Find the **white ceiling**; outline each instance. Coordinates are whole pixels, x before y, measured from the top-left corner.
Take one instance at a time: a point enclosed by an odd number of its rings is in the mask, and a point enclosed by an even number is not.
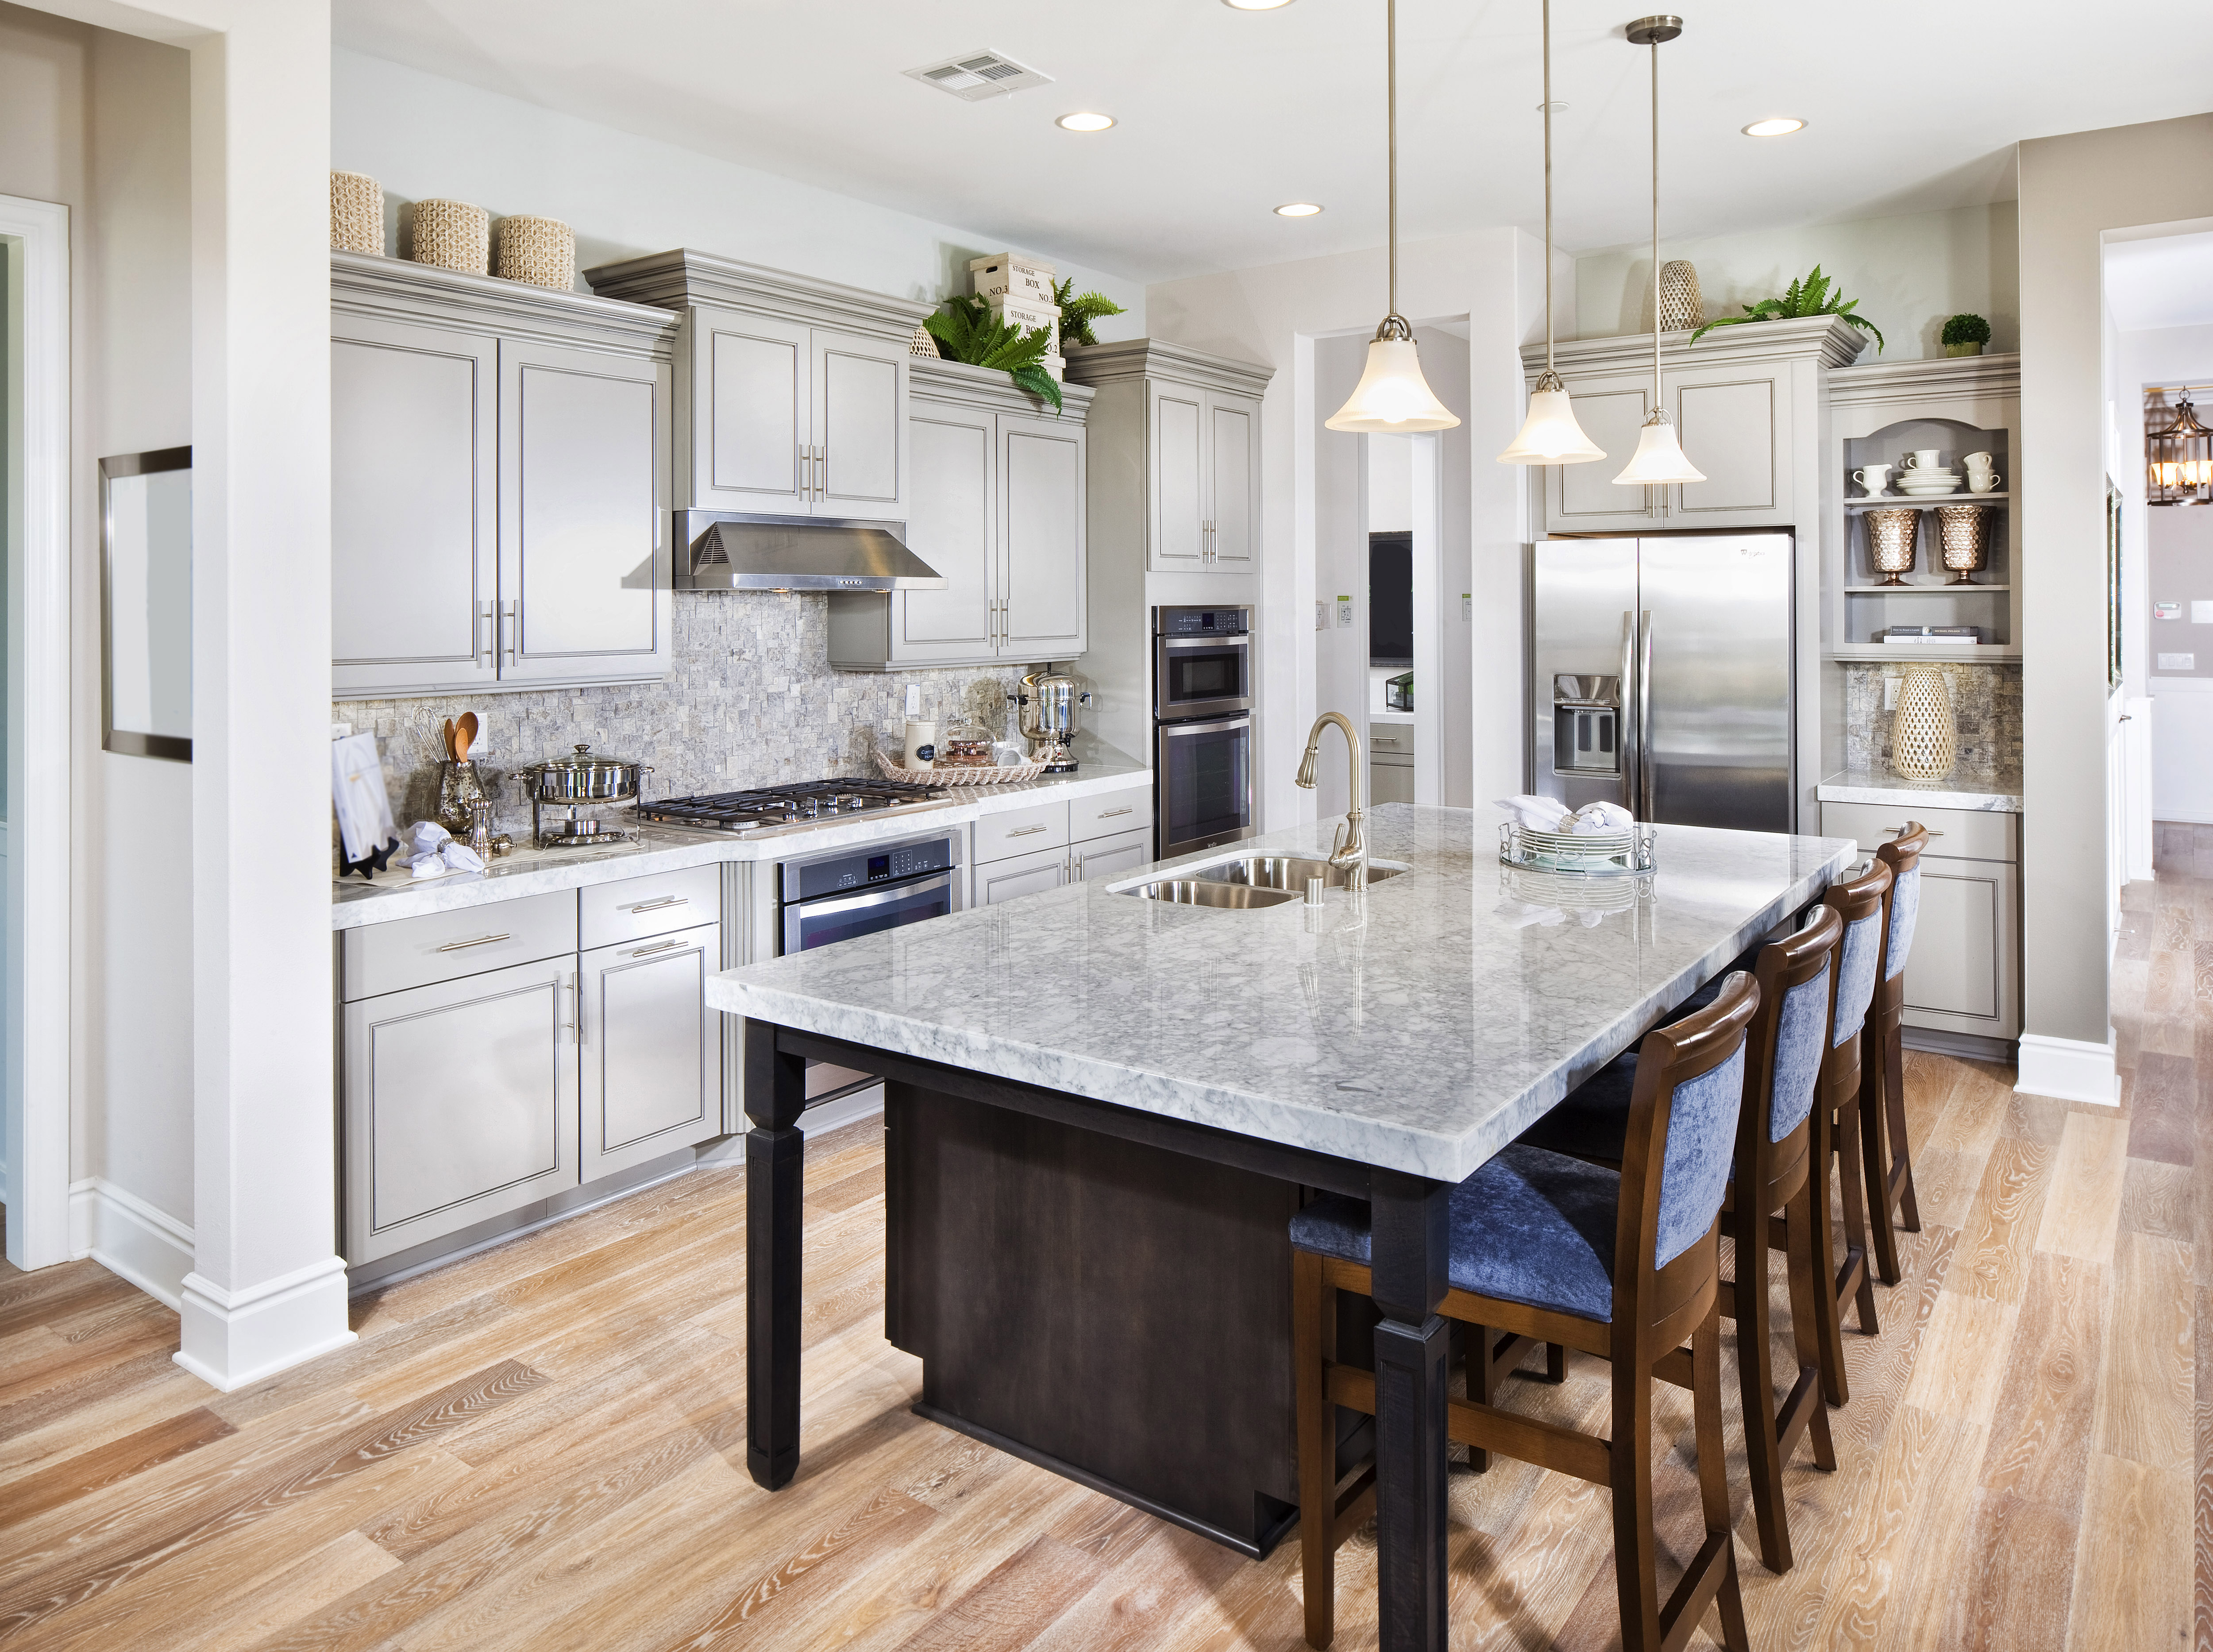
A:
[[[2105,248],[2105,294],[2116,326],[2125,332],[2213,325],[2213,231],[2114,242]]]
[[[1302,0],[1271,12],[1239,12],[1215,0],[332,0],[339,46],[1146,281],[1376,245],[1383,238],[1383,7],[1379,0]],[[2166,118],[2213,107],[2213,28],[2175,27],[2204,0],[2102,0],[2093,16],[2056,0],[2026,0],[1999,9],[1866,0],[1847,8],[1790,0],[1709,0],[1661,54],[1665,233],[1684,236],[1959,206],[2011,196],[2010,144],[2025,137]],[[1411,241],[1508,222],[1539,227],[1538,0],[1400,0],[1401,234]],[[1584,250],[1636,241],[1649,221],[1648,53],[1620,38],[1634,0],[1554,0],[1557,196],[1560,242]],[[1054,84],[972,105],[902,76],[902,70],[988,46],[1054,76]],[[1080,108],[1112,113],[1119,125],[1095,136],[1058,131],[1054,117]],[[1742,125],[1778,113],[1810,123],[1789,138],[1747,139]],[[1320,216],[1285,221],[1270,209],[1293,199],[1323,203]]]

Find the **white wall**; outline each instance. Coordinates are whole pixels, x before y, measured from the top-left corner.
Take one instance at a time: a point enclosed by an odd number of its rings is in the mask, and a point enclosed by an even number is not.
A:
[[[1369,533],[1408,532],[1412,527],[1412,458],[1411,437],[1382,436],[1366,437],[1366,527]],[[1361,344],[1359,354],[1364,357],[1365,344],[1356,339],[1350,342]]]
[[[2002,202],[1943,211],[1661,241],[1661,260],[1689,259],[1697,266],[1707,320],[1741,313],[1741,305],[1781,295],[1791,279],[1807,275],[1817,263],[1882,332],[1887,344],[1884,360],[1941,356],[1940,329],[1948,315],[1963,311],[1982,314],[1993,326],[1990,351],[2012,351],[2018,337],[2019,287],[2015,204]],[[1602,337],[1649,330],[1651,325],[1649,241],[1585,253],[1576,259],[1576,307],[1583,337]]]
[[[577,233],[579,268],[685,246],[911,299],[933,301],[968,290],[968,259],[1007,249],[985,237],[352,52],[332,50],[331,166],[375,176],[387,193],[387,236],[396,233],[395,203],[441,196],[482,205],[493,214],[537,213],[566,221]],[[1096,288],[1129,312],[1095,326],[1101,341],[1144,336],[1143,284],[1056,259],[1051,247],[1017,248],[1047,258],[1082,291]]]

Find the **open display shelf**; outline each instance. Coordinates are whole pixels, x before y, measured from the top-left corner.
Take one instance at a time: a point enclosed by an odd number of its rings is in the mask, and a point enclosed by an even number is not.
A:
[[[1946,504],[2000,502],[2011,498],[2009,491],[1995,491],[1979,494],[1963,490],[1954,494],[1914,498],[1904,496],[1849,497],[1844,502],[1847,510],[1878,508],[1907,507],[1926,509]]]
[[[2014,547],[2009,491],[1975,494],[1965,491],[1932,497],[1846,497],[1841,529],[1842,576],[1830,587],[1836,596],[1826,654],[1836,660],[1957,659],[1982,661],[2018,657],[2013,590]],[[2011,429],[1929,413],[1893,419],[1863,435],[1845,435],[1839,446],[1845,494],[1858,487],[1850,472],[1869,464],[1898,464],[1912,449],[1936,448],[1949,466],[1971,452],[1990,452],[2001,479],[2009,479],[2011,461]],[[1989,549],[1985,564],[1968,583],[1952,583],[1942,559],[1938,506],[1974,504],[1988,512]],[[1887,584],[1874,562],[1865,513],[1881,507],[1919,511],[1915,564],[1903,584]],[[1984,642],[1972,646],[1887,645],[1881,639],[1890,625],[1970,625],[1984,631]]]

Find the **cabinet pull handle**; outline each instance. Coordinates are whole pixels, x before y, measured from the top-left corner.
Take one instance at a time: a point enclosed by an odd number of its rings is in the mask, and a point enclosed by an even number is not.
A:
[[[515,664],[519,628],[519,598],[501,604],[503,629],[504,632],[503,644],[507,664],[511,667]],[[496,649],[502,645],[496,642]]]
[[[1009,832],[1005,835],[1010,838],[1042,832],[1049,828],[1046,826],[1041,824],[1024,827]]]
[[[818,499],[826,497],[826,446],[818,446],[814,448],[815,462],[815,492]]]
[[[472,939],[446,943],[437,947],[435,950],[439,953],[449,953],[487,944],[506,942],[511,938],[510,934],[503,933],[495,935],[489,935]]]
[[[559,990],[570,995],[570,1019],[559,1024],[561,1028],[580,1035],[580,1019],[579,1009],[581,1000],[576,976],[571,974],[565,982],[560,984]],[[582,1042],[579,1035],[576,1041]]]
[[[646,912],[688,904],[688,898],[672,896],[668,896],[649,901],[633,905],[627,909],[635,913]]]
[[[1884,835],[1891,837],[1901,836],[1907,828],[1902,825],[1883,828]],[[1946,835],[1943,831],[1934,829],[1923,828],[1930,838],[1937,838]]]
[[[481,661],[484,664],[497,668],[497,646],[493,602],[485,601],[477,604],[476,625],[472,626],[472,665],[475,667]],[[484,637],[484,645],[480,650],[477,644],[479,625]]]
[[[1095,818],[1101,820],[1115,818],[1133,813],[1133,806],[1125,806],[1101,812]]]
[[[636,958],[684,947],[687,943],[679,940],[668,940],[633,949],[629,955]]]

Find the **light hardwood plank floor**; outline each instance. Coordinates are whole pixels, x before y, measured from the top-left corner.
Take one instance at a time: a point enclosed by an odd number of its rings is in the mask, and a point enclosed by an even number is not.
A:
[[[743,1174],[703,1171],[357,1301],[354,1347],[232,1395],[216,1395],[174,1367],[175,1316],[88,1261],[25,1276],[0,1264],[0,1643],[36,1649],[1292,1649],[1302,1644],[1295,1542],[1259,1564],[912,1416],[920,1368],[881,1338],[881,1135],[863,1124],[808,1146],[804,1462],[799,1479],[771,1497],[744,1473]],[[2199,1196],[2213,1167],[2213,829],[2161,825],[2158,880],[2128,890],[2112,1006],[2125,1082],[2118,1111],[2014,1094],[2011,1070],[1909,1052],[1906,1085],[1926,1226],[1905,1240],[1902,1283],[1878,1289],[1881,1337],[1847,1336],[1853,1403],[1832,1417],[1839,1467],[1822,1474],[1802,1453],[1786,1476],[1798,1566],[1772,1576],[1741,1527],[1739,1559],[1755,1645],[1765,1649],[2213,1647],[2213,1195]],[[1454,1646],[1599,1648],[1617,1643],[1607,1499],[1600,1489],[1499,1460],[1487,1475],[1451,1474]],[[1686,1397],[1662,1389],[1656,1519],[1679,1562],[1700,1537]],[[1605,1372],[1577,1356],[1565,1385],[1510,1384],[1504,1403],[1567,1424],[1604,1426]],[[1372,1531],[1341,1556],[1338,1646],[1375,1643]],[[1732,1467],[1745,1513],[1741,1435],[1731,1422]]]

